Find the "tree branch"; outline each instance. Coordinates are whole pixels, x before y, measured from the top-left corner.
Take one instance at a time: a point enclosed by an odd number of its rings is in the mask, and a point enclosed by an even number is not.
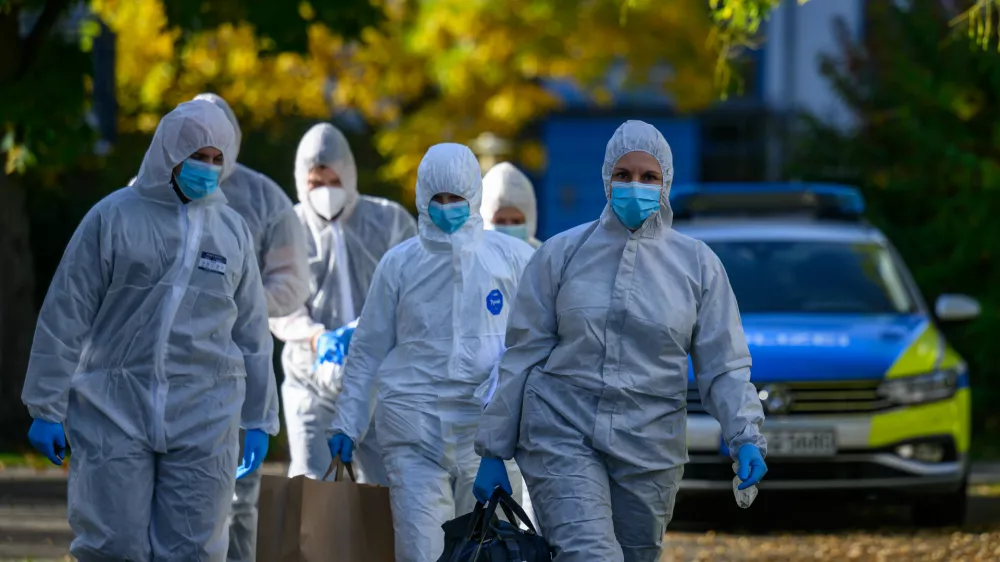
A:
[[[22,78],[37,58],[44,43],[62,14],[69,6],[72,0],[52,0],[46,2],[38,19],[28,35],[23,41],[20,60],[18,64],[18,69],[15,75],[15,80]]]

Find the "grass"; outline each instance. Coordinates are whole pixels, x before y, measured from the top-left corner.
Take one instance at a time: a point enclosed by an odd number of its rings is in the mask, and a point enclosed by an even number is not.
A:
[[[987,435],[973,434],[970,450],[970,456],[973,461],[993,461],[1000,460],[1000,442],[995,435]]]
[[[3,559],[0,559],[0,562],[72,562],[72,558],[69,556],[64,557],[56,559],[38,559],[34,558],[18,559],[11,559],[7,560]]]
[[[54,465],[46,458],[37,454],[29,453],[20,454],[16,453],[0,453],[0,471],[10,468],[31,468],[39,470],[53,468]],[[63,464],[64,468],[68,467],[69,456],[68,455]]]
[[[980,497],[1000,497],[1000,483],[993,483],[989,484],[970,485],[969,489],[969,495]]]

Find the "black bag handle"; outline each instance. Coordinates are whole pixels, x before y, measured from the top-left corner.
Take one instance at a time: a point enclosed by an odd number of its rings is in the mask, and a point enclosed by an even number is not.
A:
[[[472,538],[480,528],[483,516],[484,506],[482,503],[477,502],[470,518],[468,527],[465,534],[466,538]]]
[[[478,562],[481,551],[487,535],[487,531],[492,527],[496,509],[500,501],[500,497],[497,492],[503,492],[502,488],[497,487],[494,492],[485,508],[478,502],[474,510],[474,514],[478,511],[479,517],[474,516],[471,525],[471,531],[468,536],[470,540],[474,540],[474,534],[478,529],[479,535],[478,545],[472,562]]]
[[[326,481],[329,476],[335,473],[334,482],[342,482],[345,469],[351,481],[356,483],[357,481],[353,467],[351,463],[342,461],[339,455],[330,461],[331,462],[325,474],[321,480]]]
[[[523,508],[502,488],[498,486],[494,491],[487,505],[484,507],[482,503],[477,502],[467,535],[469,540],[475,540],[475,533],[479,532],[478,546],[472,562],[478,562],[479,557],[489,529],[493,524],[496,510],[499,506],[504,512],[511,524],[515,525],[519,521],[525,524],[531,534],[538,534]]]
[[[485,535],[486,531],[492,526],[495,516],[496,504],[492,500],[485,505],[477,501],[471,516],[465,537],[473,541],[477,535]]]
[[[503,510],[508,519],[511,523],[516,525],[517,522],[523,523],[532,534],[538,534],[526,512],[522,508],[507,491],[498,486],[494,491],[489,505],[494,505],[494,499]],[[493,514],[496,508],[494,506]]]

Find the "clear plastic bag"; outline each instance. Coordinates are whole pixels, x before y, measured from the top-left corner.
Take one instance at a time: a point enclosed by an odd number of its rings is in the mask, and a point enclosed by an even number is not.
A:
[[[339,395],[342,389],[342,385],[343,365],[336,364],[332,362],[325,362],[314,366],[313,377],[316,384],[319,388],[325,398],[332,399],[336,399]]]
[[[732,487],[736,502],[739,507],[744,509],[749,508],[757,496],[758,495],[758,491],[755,485],[743,490],[739,490],[738,486],[742,483],[738,476],[734,476]],[[738,474],[738,464],[734,463],[732,466],[735,474]]]

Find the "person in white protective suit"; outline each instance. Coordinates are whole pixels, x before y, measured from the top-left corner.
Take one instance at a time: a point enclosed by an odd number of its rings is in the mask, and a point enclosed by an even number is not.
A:
[[[742,488],[756,483],[764,475],[766,443],[759,430],[765,416],[750,377],[751,362],[736,302],[722,263],[705,244],[673,231],[668,195],[674,170],[668,144],[656,128],[636,120],[621,125],[608,143],[602,173],[608,204],[599,220],[562,233],[548,240],[536,253],[522,277],[507,334],[507,349],[500,364],[498,387],[482,418],[475,446],[483,461],[476,483],[477,490],[490,490],[504,478],[493,467],[502,459],[516,458],[532,497],[541,532],[555,549],[556,562],[604,561],[656,562],[687,456],[685,407],[689,354],[704,405],[721,424],[723,436],[738,463]]]
[[[512,298],[523,268],[532,254],[531,246],[512,237],[484,230],[479,210],[482,194],[481,169],[472,151],[462,144],[439,144],[430,148],[419,165],[416,188],[419,235],[388,252],[379,265],[351,347],[334,424],[331,452],[349,458],[355,443],[364,443],[373,413],[389,481],[398,562],[434,562],[444,550],[444,536],[440,525],[475,508],[472,485],[479,461],[472,444],[483,406],[475,392],[486,382],[503,349],[503,337]],[[517,484],[512,492],[519,495],[520,479],[512,462],[508,464]]]
[[[501,162],[491,168],[483,178],[483,202],[481,211],[486,229],[500,232],[525,241],[534,248],[539,248],[542,243],[536,238],[537,226],[537,202],[533,186],[529,178],[511,163]],[[521,505],[531,520],[532,525],[537,526],[528,489],[525,485],[522,490]],[[492,374],[490,396],[495,389],[497,372]]]
[[[35,421],[29,434],[33,444],[48,454],[65,444],[62,427],[66,428],[73,454],[68,485],[69,521],[75,535],[70,551],[78,561],[137,560],[224,561],[227,550],[226,522],[237,476],[240,428],[247,430],[240,476],[257,469],[267,450],[267,435],[278,433],[278,404],[272,364],[272,343],[267,324],[267,302],[250,232],[244,220],[227,203],[217,181],[235,166],[234,131],[222,110],[207,101],[185,102],[161,119],[134,184],[110,194],[92,208],[77,229],[54,276],[41,311],[22,397]]]
[[[309,267],[306,257],[305,237],[289,197],[272,179],[237,162],[227,175],[220,177],[220,188],[226,196],[227,204],[243,217],[250,229],[267,299],[268,317],[281,317],[292,313],[304,304],[309,295]],[[229,548],[227,559],[231,562],[252,562],[255,558],[256,537],[258,514],[257,507],[260,485],[260,471],[237,481],[232,511],[229,521]],[[223,111],[234,128],[235,141],[232,159],[238,158],[242,137],[240,127],[235,115],[226,101],[216,94],[202,93],[194,99],[212,102]]]
[[[402,206],[384,199],[358,195],[356,164],[347,140],[334,125],[323,123],[311,128],[300,141],[295,161],[295,177],[299,202],[295,208],[301,229],[305,233],[311,270],[311,295],[305,305],[287,317],[271,320],[271,331],[285,343],[282,359],[285,376],[282,394],[291,455],[289,476],[305,475],[315,479],[323,477],[332,460],[327,443],[340,387],[341,364],[317,357],[317,347],[349,343],[351,327],[361,313],[378,263],[389,249],[416,235],[416,221]],[[356,473],[361,481],[385,485],[387,479],[375,438],[366,441],[359,450]]]
[[[481,211],[485,228],[507,234],[523,240],[536,249],[542,245],[536,237],[537,227],[537,201],[532,183],[526,175],[509,162],[502,162],[492,167],[483,178],[483,203]]]

